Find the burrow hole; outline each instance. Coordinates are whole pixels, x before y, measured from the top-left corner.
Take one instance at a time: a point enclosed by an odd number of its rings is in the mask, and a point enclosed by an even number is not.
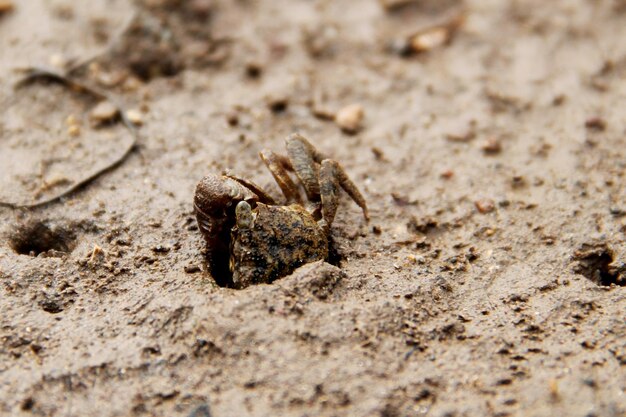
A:
[[[583,244],[581,248],[576,251],[573,258],[577,261],[575,272],[580,274],[595,283],[601,286],[610,286],[613,284],[621,286],[626,286],[626,277],[624,267],[613,265],[614,261],[614,253],[605,243],[598,244]]]
[[[76,244],[76,235],[70,226],[63,224],[41,220],[32,220],[27,222],[16,225],[9,237],[9,244],[16,253],[35,257],[41,254],[50,255],[54,256],[58,254],[69,253],[73,250]]]

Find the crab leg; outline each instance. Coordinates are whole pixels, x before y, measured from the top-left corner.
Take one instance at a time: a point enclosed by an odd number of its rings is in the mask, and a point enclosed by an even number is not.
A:
[[[289,170],[294,170],[288,159],[269,150],[262,150],[259,154],[265,164],[279,186],[288,203],[296,202],[301,204],[302,202],[299,190],[297,186],[286,171]]]
[[[339,184],[363,211],[364,218],[369,221],[369,216],[365,200],[354,183],[350,179],[341,165],[337,162],[327,158],[313,147],[304,137],[298,134],[292,134],[286,140],[288,154],[295,172],[302,182],[307,193],[309,201],[319,201],[321,196],[323,215],[324,219],[328,222],[327,215],[333,221],[337,206],[336,197],[337,191],[332,184]],[[325,173],[320,172],[319,163],[323,167],[326,163]],[[324,198],[324,191],[319,187],[327,187],[326,196]],[[334,178],[331,182],[330,177]]]
[[[331,160],[325,159],[321,164],[319,180],[320,187],[321,201],[322,217],[328,227],[332,224],[337,210],[339,200],[338,197],[338,191],[339,185],[337,179],[337,170],[338,164]]]
[[[309,201],[316,202],[320,200],[319,171],[319,163],[325,158],[302,136],[298,134],[292,134],[286,138],[286,146],[288,155],[295,173],[302,183],[306,192],[307,197]]]
[[[325,219],[330,226],[335,215],[338,203],[338,184],[343,189],[362,210],[365,220],[369,222],[369,215],[366,203],[364,198],[354,183],[352,182],[343,168],[337,161],[326,159],[321,162],[320,177],[319,179],[321,190],[322,212]]]

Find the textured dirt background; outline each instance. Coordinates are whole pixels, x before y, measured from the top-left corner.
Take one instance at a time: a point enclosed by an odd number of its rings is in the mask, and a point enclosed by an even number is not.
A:
[[[625,270],[626,190],[623,185],[626,153],[626,7],[623,1],[423,1],[389,12],[374,0],[106,1],[20,0],[0,18],[0,199],[13,202],[28,202],[51,195],[119,155],[131,138],[119,123],[94,130],[87,117],[93,103],[60,86],[38,83],[14,92],[18,66],[62,64],[101,53],[79,77],[113,94],[128,108],[139,108],[143,122],[139,144],[121,166],[56,204],[30,211],[0,208],[0,414],[51,416],[423,416],[517,415],[626,416],[626,305]],[[279,282],[238,291],[217,287],[206,270],[191,203],[195,183],[206,173],[227,170],[250,177],[277,195],[277,188],[256,154],[264,147],[283,152],[283,137],[297,130],[343,164],[364,193],[372,211],[372,223],[364,224],[358,208],[345,197],[333,229],[341,266],[311,264]],[[463,12],[467,19],[450,45],[406,58],[393,51],[398,39]],[[362,130],[352,136],[312,113],[320,98],[331,111],[359,102],[366,111]],[[137,10],[135,30],[120,32]],[[502,147],[490,153],[483,149],[491,140]]]

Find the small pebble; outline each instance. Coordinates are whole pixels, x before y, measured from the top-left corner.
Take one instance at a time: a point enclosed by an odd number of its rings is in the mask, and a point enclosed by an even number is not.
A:
[[[289,102],[289,99],[286,97],[269,97],[267,100],[267,104],[269,109],[274,113],[281,113],[287,110]]]
[[[355,133],[361,128],[361,124],[364,116],[364,111],[363,107],[359,104],[352,104],[343,108],[338,111],[335,117],[335,121],[342,130],[347,133]]]
[[[464,143],[471,141],[475,136],[474,132],[470,131],[468,131],[464,133],[455,134],[457,133],[450,133],[446,134],[446,139],[451,142]]]
[[[318,58],[326,56],[332,56],[334,52],[335,46],[337,43],[338,32],[336,27],[327,24],[304,29],[303,38],[304,45],[310,56]]]
[[[607,125],[605,120],[599,117],[593,117],[585,121],[585,127],[588,129],[598,131],[603,131],[606,129]]]
[[[425,31],[413,36],[410,40],[410,47],[415,52],[424,52],[445,44],[449,39],[449,31],[445,28],[439,27],[426,31]]]
[[[136,109],[128,109],[130,110],[126,111],[126,116],[129,121],[134,124],[138,126],[143,125],[143,119],[140,111]]]
[[[15,8],[13,1],[9,0],[0,0],[0,14],[14,10],[14,6]]]
[[[408,46],[412,52],[417,53],[427,52],[433,49],[450,43],[453,37],[459,28],[464,22],[464,17],[460,16],[444,24],[425,29],[414,34],[408,38]]]
[[[450,170],[444,170],[440,175],[440,177],[447,180],[453,177],[454,175],[454,171]]]
[[[234,127],[238,125],[239,123],[239,118],[238,114],[234,111],[232,111],[226,114],[226,120],[229,126]]]
[[[99,69],[95,74],[96,79],[99,84],[105,87],[114,87],[119,85],[127,79],[127,74],[122,71],[101,72]]]
[[[380,148],[376,147],[372,147],[371,150],[374,156],[377,161],[387,161],[387,160],[384,153]]]
[[[502,149],[501,143],[498,139],[494,137],[490,137],[481,145],[481,149],[487,154],[495,154],[499,153]]]
[[[73,137],[79,136],[81,131],[79,125],[70,125],[67,130],[68,134]]]
[[[49,57],[49,65],[57,69],[63,69],[66,67],[67,63],[66,59],[61,55],[59,54],[54,54]]]
[[[70,114],[66,119],[67,131],[70,136],[75,136],[73,137],[80,135],[80,123],[76,117],[72,114]]]
[[[187,273],[191,274],[201,272],[201,268],[197,265],[191,264],[192,265],[187,265],[184,267],[184,271]]]
[[[142,81],[138,78],[133,76],[129,76],[124,79],[122,86],[121,84],[121,86],[124,91],[128,92],[132,92],[137,91],[142,85]]]
[[[553,106],[560,106],[565,102],[567,98],[565,95],[561,94],[559,94],[553,98],[552,103]]]
[[[521,188],[525,186],[526,186],[527,183],[525,178],[523,176],[519,175],[516,175],[512,177],[511,182],[511,186],[514,188]]]
[[[96,125],[106,123],[111,121],[118,116],[119,110],[114,104],[108,101],[102,101],[94,107],[90,113],[90,118],[92,122]]]
[[[263,66],[259,62],[251,61],[246,64],[245,69],[246,76],[252,79],[256,79],[260,77],[262,74],[263,70]]]
[[[413,254],[408,254],[406,257],[409,262],[414,264],[417,263],[417,256]]]
[[[170,247],[162,245],[157,245],[152,248],[152,250],[153,252],[158,253],[168,253],[171,249]]]
[[[477,209],[480,213],[485,214],[492,212],[495,210],[495,204],[493,200],[489,199],[476,200],[475,205]]]
[[[66,118],[66,123],[68,126],[77,125],[79,124],[79,122],[75,115],[71,114]]]
[[[314,102],[311,108],[312,113],[316,118],[324,120],[334,120],[336,116],[335,112],[330,108],[326,105]]]
[[[92,251],[89,257],[89,262],[93,263],[97,260],[103,259],[106,255],[106,253],[103,248],[96,244],[94,244]]]

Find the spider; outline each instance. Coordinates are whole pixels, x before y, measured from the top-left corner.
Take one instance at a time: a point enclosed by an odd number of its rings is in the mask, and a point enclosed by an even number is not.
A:
[[[329,252],[330,227],[337,211],[339,187],[343,189],[362,210],[365,220],[369,221],[367,206],[363,196],[338,162],[327,158],[321,153],[305,138],[297,133],[286,137],[287,157],[268,150],[261,150],[260,156],[283,193],[285,200],[283,204],[278,203],[260,187],[248,180],[230,175],[207,175],[197,184],[194,200],[194,206],[198,223],[207,245],[207,260],[212,274],[220,285],[243,289],[253,284],[270,283],[293,272],[299,266],[319,260],[328,260]],[[292,178],[290,172],[295,174],[306,194],[306,201],[302,198],[300,188]]]

